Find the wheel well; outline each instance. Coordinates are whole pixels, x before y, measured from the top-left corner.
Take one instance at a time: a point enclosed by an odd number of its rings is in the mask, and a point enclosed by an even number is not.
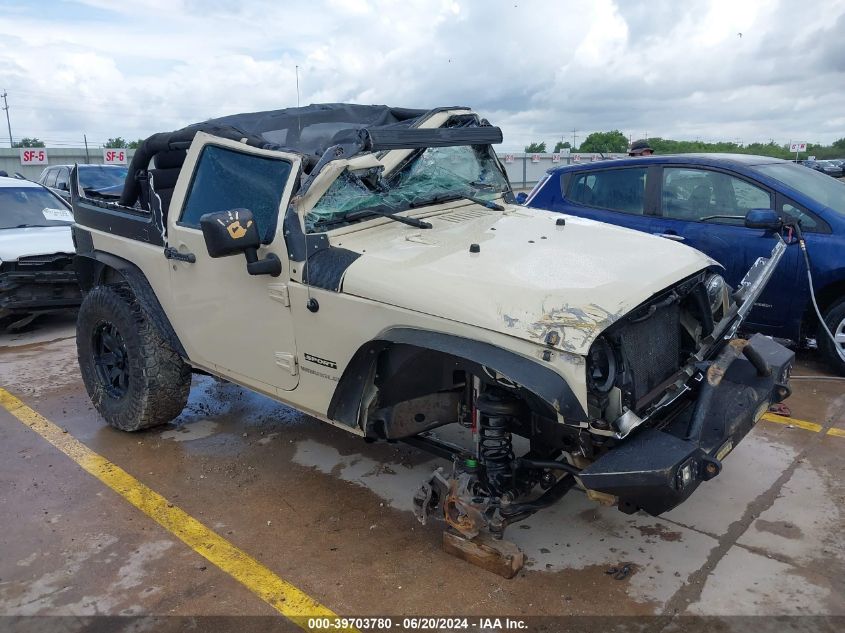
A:
[[[85,254],[78,254],[74,259],[74,266],[80,286],[85,293],[98,285],[126,284],[160,334],[185,361],[189,362],[188,357],[154,291],[143,272],[134,264],[117,256],[99,251],[91,251]]]
[[[470,377],[475,376],[485,383],[513,390],[537,414],[557,420],[557,412],[572,420],[587,417],[567,382],[549,367],[520,355],[486,343],[445,334],[404,328],[396,328],[384,332],[379,339],[368,342],[358,350],[344,371],[327,412],[331,419],[355,427],[368,420],[372,412],[381,412],[380,419],[392,424],[390,413],[408,403],[440,411],[455,405],[455,422],[458,416],[458,409],[454,394],[464,392]],[[404,412],[409,416],[420,418],[421,410]],[[421,426],[431,421],[419,418]],[[405,420],[402,425],[407,431],[410,427]]]

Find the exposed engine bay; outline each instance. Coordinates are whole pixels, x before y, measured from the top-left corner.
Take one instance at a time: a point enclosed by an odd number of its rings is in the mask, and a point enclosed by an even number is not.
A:
[[[471,431],[471,450],[424,434],[405,440],[451,459],[451,469],[438,469],[416,494],[413,507],[421,523],[439,514],[451,529],[469,540],[485,532],[500,540],[506,527],[554,503],[575,487],[586,492],[591,499],[629,513],[641,510],[657,515],[684,501],[700,483],[719,475],[722,460],[772,404],[789,396],[788,377],[794,354],[765,336],[728,340],[735,331],[741,305],[754,297],[746,288],[761,285],[762,278],[771,273],[784,249],[779,241],[770,260],[752,269],[738,292],[733,293],[718,274],[703,271],[648,300],[612,325],[595,340],[586,359],[589,422],[572,423],[527,396],[521,388],[495,372],[485,371],[467,377],[458,401],[459,422]],[[519,456],[514,450],[514,435],[528,439],[530,448]]]

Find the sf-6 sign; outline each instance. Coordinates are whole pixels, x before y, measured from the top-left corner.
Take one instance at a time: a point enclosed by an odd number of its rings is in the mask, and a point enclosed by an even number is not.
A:
[[[104,164],[127,164],[127,150],[118,148],[103,148],[103,160]]]
[[[22,165],[44,165],[48,164],[48,160],[46,150],[42,148],[20,148],[20,161]]]

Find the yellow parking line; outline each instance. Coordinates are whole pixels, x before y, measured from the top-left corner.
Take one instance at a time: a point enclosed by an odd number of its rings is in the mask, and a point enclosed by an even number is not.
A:
[[[795,418],[777,415],[770,413],[765,413],[761,419],[771,422],[795,427],[814,432],[822,432],[824,429],[823,425]],[[832,427],[824,434],[836,437],[845,437],[845,429]]]
[[[795,427],[814,432],[819,432],[823,429],[822,425],[815,423],[795,418],[782,416],[770,413],[765,413],[761,418],[767,421]]]
[[[98,454],[29,407],[4,389],[0,388],[0,404],[10,413],[87,471],[213,564],[234,578],[259,597],[303,629],[308,630],[308,618],[333,618],[338,617],[330,610],[219,535],[117,466]]]

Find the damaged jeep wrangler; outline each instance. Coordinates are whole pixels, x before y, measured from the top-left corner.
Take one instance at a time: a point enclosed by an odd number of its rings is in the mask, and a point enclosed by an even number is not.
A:
[[[193,372],[211,374],[242,385],[371,441],[404,441],[452,461],[451,469],[439,469],[414,497],[420,520],[437,513],[459,536],[501,536],[507,526],[553,503],[574,487],[629,514],[640,509],[656,516],[679,505],[703,482],[719,475],[723,461],[771,405],[788,397],[793,353],[768,337],[738,338],[742,322],[785,251],[773,211],[750,211],[745,225],[772,235],[772,257],[759,260],[736,290],[726,286],[717,263],[685,245],[594,221],[516,206],[507,176],[492,147],[502,139],[502,131],[463,106],[423,110],[334,104],[228,116],[148,138],[134,155],[119,203],[86,197],[72,177],[76,269],[85,294],[78,321],[78,355],[85,386],[100,415],[113,427],[132,432],[172,421],[185,407]],[[432,430],[447,425],[464,428],[469,442],[447,441]]]

